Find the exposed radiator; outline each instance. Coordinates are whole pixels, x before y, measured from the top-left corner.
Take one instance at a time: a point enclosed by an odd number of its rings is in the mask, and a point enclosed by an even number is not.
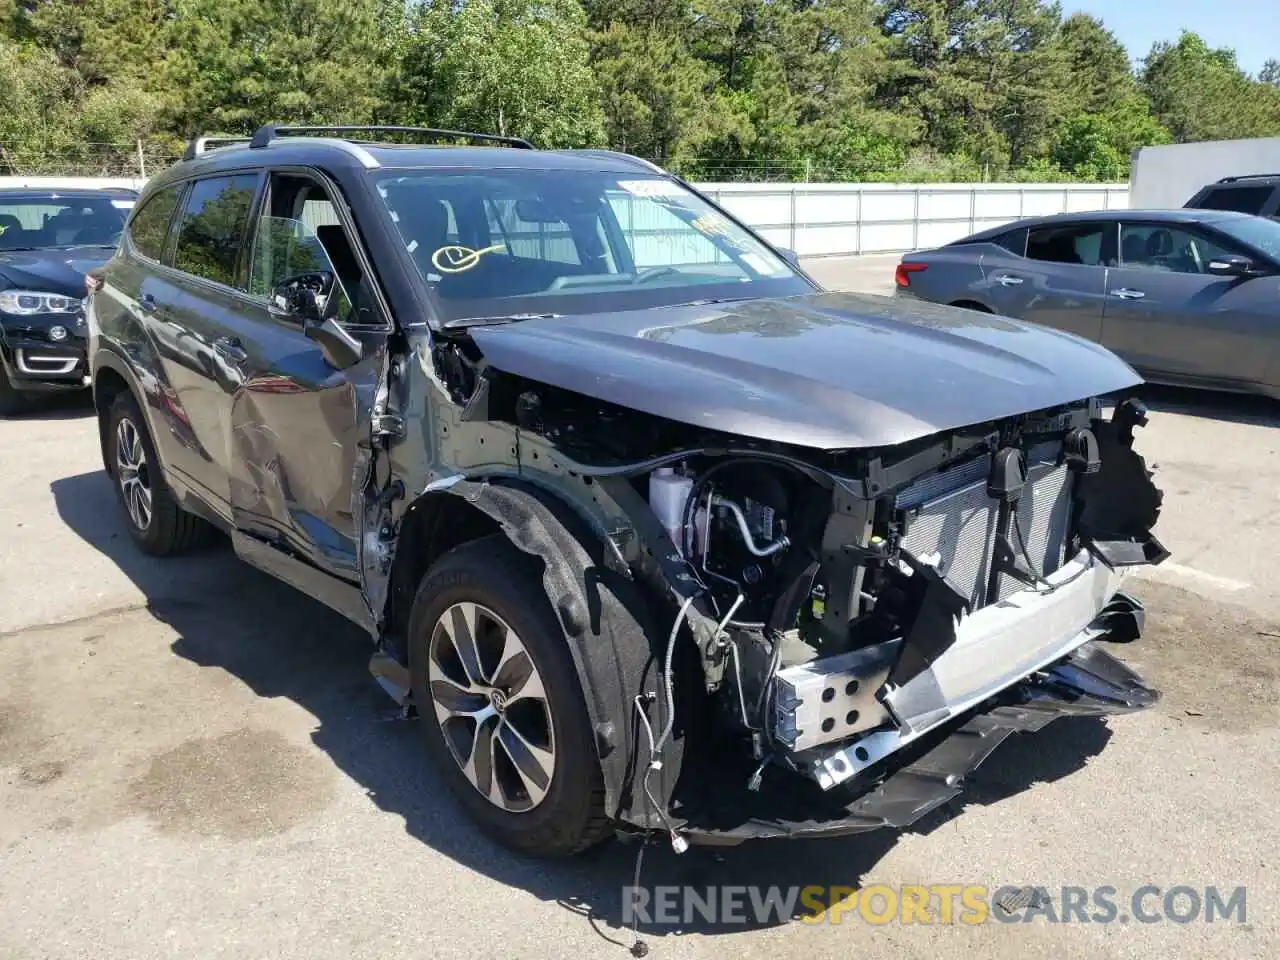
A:
[[[1064,561],[1066,542],[1069,532],[1073,475],[1066,466],[1056,463],[1057,444],[1032,448],[1028,463],[1028,483],[1019,501],[1016,518],[1035,572],[1043,576],[1058,569]],[[1002,599],[1025,586],[1012,577],[1002,574],[998,588],[998,597]],[[1013,530],[1010,530],[1010,541],[1022,562],[1020,545]]]
[[[927,562],[936,560],[939,571],[960,594],[968,598],[975,611],[985,603],[999,516],[998,504],[987,495],[986,484],[992,458],[985,456],[924,477],[900,492],[895,499],[896,508],[908,511],[911,518],[901,544],[915,556]],[[1070,519],[1071,473],[1057,462],[1058,442],[1034,446],[1027,457],[1028,479],[1016,511],[1022,533],[1037,573],[1046,574],[1058,568],[1063,561]],[[1002,575],[997,590],[1001,598],[1024,587],[1016,579]],[[1011,528],[1009,540],[1016,552],[1021,550]]]

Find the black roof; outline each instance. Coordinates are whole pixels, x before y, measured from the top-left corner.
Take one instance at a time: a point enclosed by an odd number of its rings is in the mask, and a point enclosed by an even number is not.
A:
[[[231,142],[213,146],[175,164],[156,177],[152,184],[223,170],[285,164],[316,165],[331,168],[362,168],[366,170],[409,168],[543,169],[569,171],[599,171],[666,174],[648,161],[625,154],[601,150],[554,150],[520,149],[504,146],[459,146],[383,143],[324,136],[287,136],[270,140],[257,148],[246,142]]]
[[[961,242],[993,238],[1014,230],[1031,227],[1062,225],[1089,222],[1113,222],[1124,220],[1140,219],[1149,222],[1184,223],[1208,223],[1225,220],[1249,218],[1251,214],[1237,212],[1186,208],[1173,209],[1116,209],[1062,213],[1022,219],[975,233]]]

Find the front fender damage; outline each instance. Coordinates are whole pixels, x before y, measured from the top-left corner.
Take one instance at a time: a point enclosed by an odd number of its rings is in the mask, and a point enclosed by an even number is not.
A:
[[[606,810],[641,827],[661,826],[659,810],[635,808],[631,788],[636,776],[636,762],[643,752],[634,704],[637,698],[656,706],[655,725],[666,723],[665,703],[659,695],[649,600],[642,588],[606,563],[602,538],[593,534],[584,520],[570,512],[563,502],[537,489],[511,481],[496,482],[456,479],[442,487],[493,519],[516,547],[542,562],[544,589],[566,638],[581,683],[603,777]],[[667,808],[682,764],[682,737],[666,752],[664,768],[650,779],[650,788],[660,807]]]

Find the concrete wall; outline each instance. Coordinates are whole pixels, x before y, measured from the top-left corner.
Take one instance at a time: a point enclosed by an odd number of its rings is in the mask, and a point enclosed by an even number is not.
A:
[[[998,226],[1025,216],[1125,207],[1130,204],[1127,185],[1053,184],[781,184],[709,183],[698,187],[777,245],[807,257],[900,252],[943,244],[987,227]],[[127,179],[0,177],[0,185],[45,187],[114,185],[139,188],[143,181]],[[628,225],[648,242],[657,242],[665,224],[636,222]]]
[[[1280,173],[1280,137],[1143,147],[1138,151],[1133,164],[1131,188],[1131,207],[1144,209],[1180,208],[1203,186],[1227,176],[1261,173]]]

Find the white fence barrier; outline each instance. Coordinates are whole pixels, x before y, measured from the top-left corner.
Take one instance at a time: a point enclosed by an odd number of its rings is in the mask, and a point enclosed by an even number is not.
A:
[[[1029,216],[1128,207],[1128,185],[1112,184],[767,184],[728,183],[699,185],[700,189],[775,244],[805,257],[900,252],[937,246],[981,230]]]
[[[791,184],[709,183],[698,187],[773,243],[807,257],[901,252],[940,245],[985,228],[1000,225],[1026,216],[1128,207],[1129,185],[1111,184]],[[143,180],[119,178],[0,177],[0,187],[36,187],[40,188],[117,186],[141,188]],[[661,232],[661,225],[636,224],[632,228]]]

